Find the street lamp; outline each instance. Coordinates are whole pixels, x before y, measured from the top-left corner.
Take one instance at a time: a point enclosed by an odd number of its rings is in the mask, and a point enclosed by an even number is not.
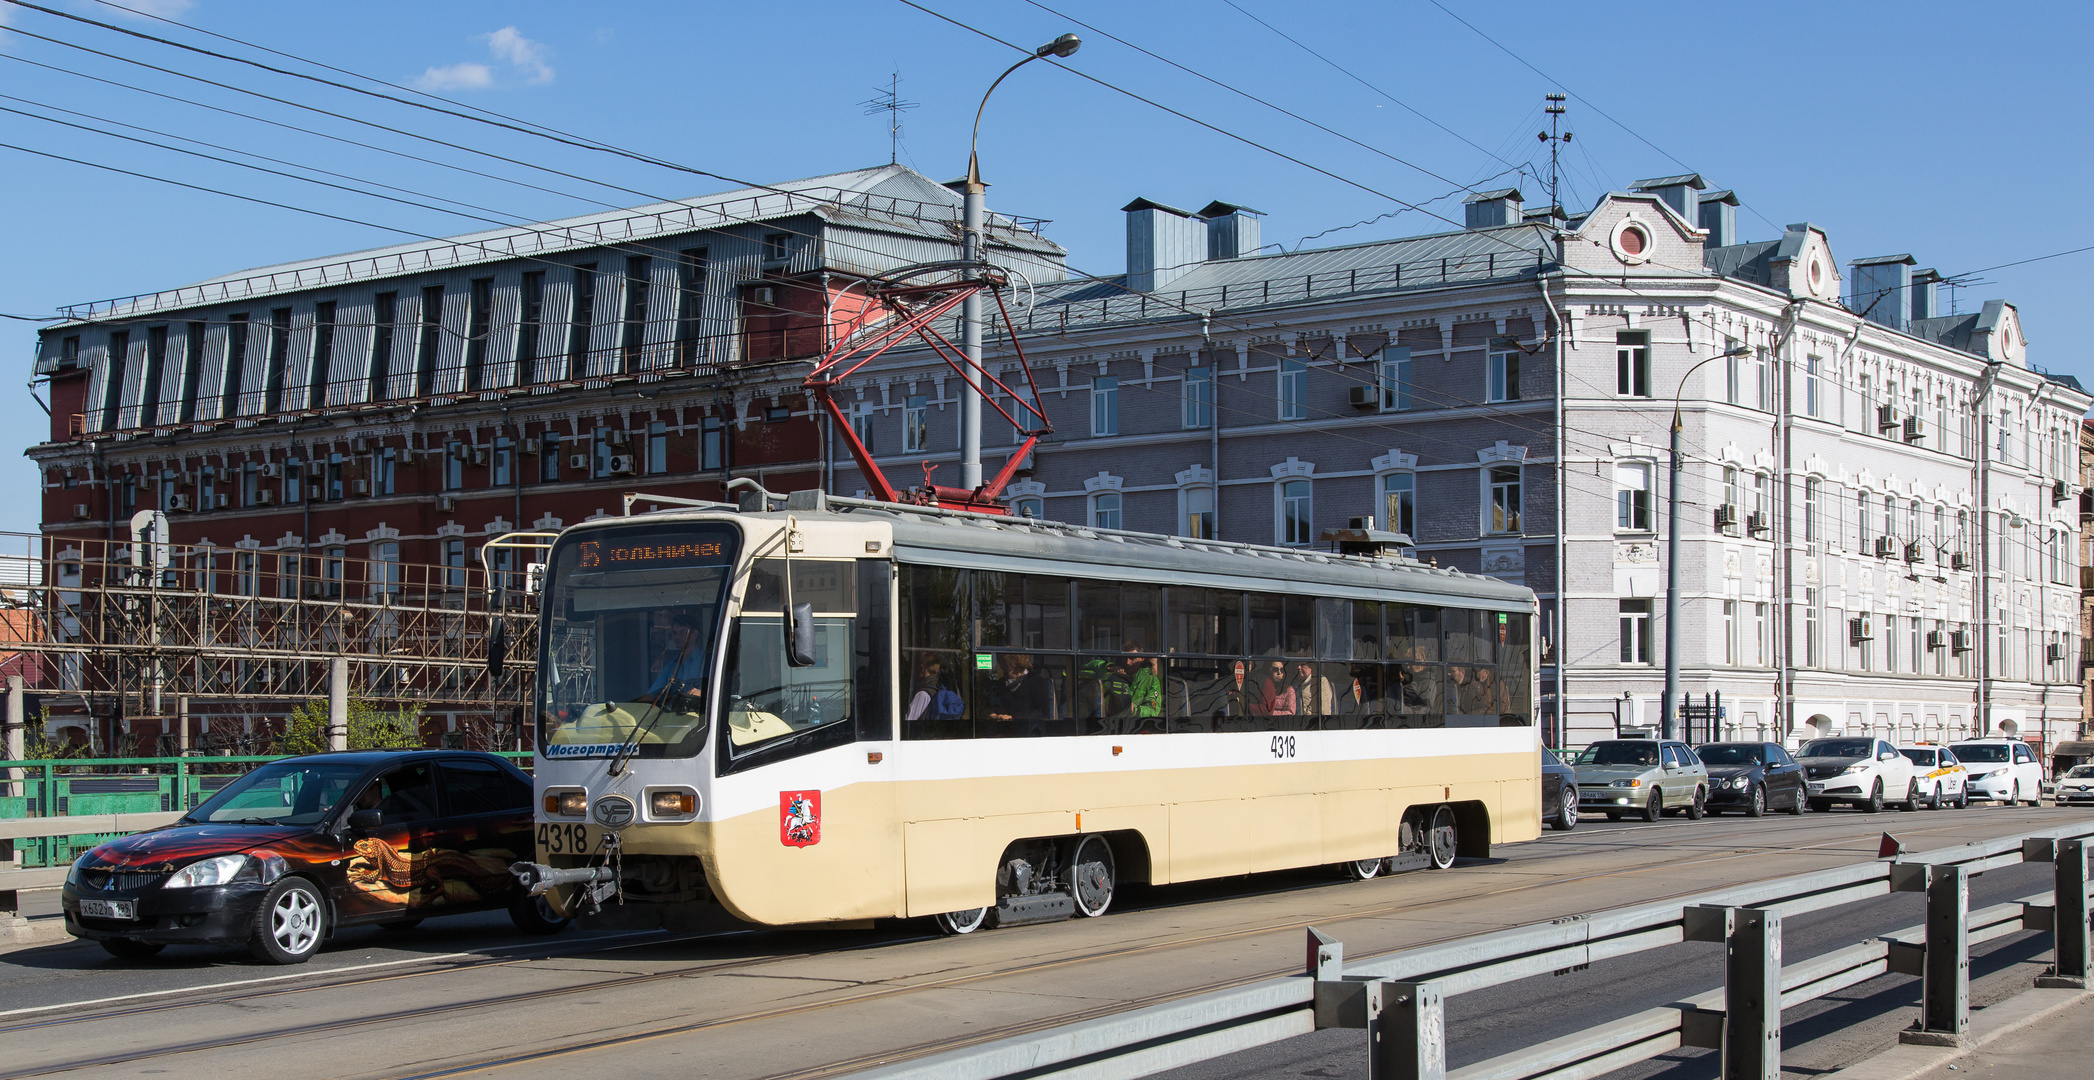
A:
[[[978,381],[983,359],[983,307],[978,291],[963,300],[962,349],[971,370],[963,380],[960,415],[960,486],[971,491],[982,486],[981,451],[981,394]],[[1029,62],[1048,56],[1065,58],[1077,52],[1082,42],[1076,34],[1063,34],[1006,69],[989,87],[978,106],[970,142],[970,158],[963,190],[963,261],[977,268],[986,260],[984,188],[978,164],[978,142],[981,119],[990,95],[1006,77]]]
[[[1668,502],[1665,619],[1665,678],[1661,709],[1661,732],[1664,739],[1674,739],[1678,688],[1677,623],[1679,543],[1679,500],[1677,494],[1681,466],[1682,400],[1685,384],[1699,368],[1716,360],[1749,355],[1753,350],[1748,346],[1738,346],[1699,361],[1683,374],[1676,392],[1670,432],[1669,472],[1666,497]]]

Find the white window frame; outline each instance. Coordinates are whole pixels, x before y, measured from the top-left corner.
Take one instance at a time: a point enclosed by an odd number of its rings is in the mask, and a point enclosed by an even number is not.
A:
[[[1215,379],[1215,368],[1203,366],[1187,368],[1181,393],[1181,427],[1190,430],[1203,430],[1213,426]]]
[[[1383,350],[1377,369],[1380,412],[1402,412],[1412,409],[1412,371],[1411,348],[1402,346],[1392,346]]]
[[[926,449],[928,442],[928,420],[929,400],[927,395],[909,395],[905,399],[902,415],[902,453],[919,453]]]
[[[1092,528],[1123,529],[1124,499],[1121,491],[1108,489],[1093,493],[1088,499],[1088,521]]]
[[[1487,464],[1482,468],[1484,492],[1482,531],[1487,535],[1521,535],[1524,522],[1524,469],[1522,463],[1498,461]],[[1497,472],[1502,469],[1511,471],[1511,480],[1501,479]],[[1509,508],[1501,493],[1509,490],[1512,494]]]
[[[1281,357],[1277,366],[1277,383],[1278,419],[1285,421],[1299,421],[1308,419],[1307,395],[1308,391],[1308,364],[1306,360],[1298,357]]]
[[[1652,664],[1652,648],[1651,633],[1654,619],[1651,602],[1646,598],[1618,601],[1619,633],[1619,665],[1647,667]]]
[[[1118,379],[1107,376],[1097,376],[1092,379],[1090,406],[1091,434],[1094,438],[1119,435]]]
[[[1314,542],[1314,495],[1313,482],[1309,477],[1291,476],[1279,480],[1274,486],[1275,542],[1282,546],[1306,546]]]
[[[1382,474],[1379,484],[1383,526],[1386,530],[1410,536],[1415,543],[1417,474],[1409,470],[1401,470]]]
[[[1651,383],[1652,371],[1648,331],[1622,331],[1617,333],[1617,397],[1647,399],[1652,397]]]
[[[1486,401],[1490,403],[1512,402],[1520,400],[1519,377],[1519,362],[1520,352],[1516,347],[1510,348],[1498,347],[1489,352],[1486,361]]]
[[[1616,511],[1615,532],[1620,533],[1654,533],[1654,506],[1655,462],[1645,460],[1616,461],[1614,468],[1615,506]]]
[[[1178,498],[1178,535],[1193,539],[1212,540],[1217,538],[1217,490],[1212,484],[1198,483],[1180,487]],[[1207,504],[1203,512],[1198,505],[1201,500]]]

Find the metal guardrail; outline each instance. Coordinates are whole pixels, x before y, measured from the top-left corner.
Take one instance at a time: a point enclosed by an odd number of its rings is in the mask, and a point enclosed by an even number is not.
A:
[[[1724,1080],[1780,1080],[1781,1011],[1890,972],[1923,979],[1920,1023],[1900,1039],[1923,1044],[1960,1045],[1969,1035],[1969,947],[2027,929],[2053,933],[2056,962],[2036,985],[2087,989],[2094,966],[2089,920],[2089,843],[2094,821],[1558,920],[1345,963],[1342,945],[1310,929],[1306,972],[852,1074],[850,1080],[1116,1080],[1147,1075],[1326,1028],[1366,1029],[1372,1080],[1584,1080],[1684,1047],[1720,1049]],[[1449,1072],[1444,1004],[1448,997],[1689,941],[1726,943],[1723,987],[1678,1003],[1637,1013]],[[1784,966],[1782,919],[1897,893],[1924,892],[1928,913],[1922,925]],[[1969,908],[1969,878],[1987,870],[2025,862],[2054,863],[2053,891],[1975,911]]]

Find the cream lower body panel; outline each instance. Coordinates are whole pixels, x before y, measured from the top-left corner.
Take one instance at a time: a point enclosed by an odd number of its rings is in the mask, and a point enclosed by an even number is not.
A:
[[[820,766],[796,771],[790,762],[716,781],[716,805],[742,803],[747,811],[677,830],[678,840],[661,848],[702,852],[716,896],[729,912],[749,922],[777,925],[924,915],[993,905],[997,861],[1010,842],[1028,838],[1107,832],[1147,848],[1118,855],[1124,878],[1145,858],[1149,881],[1167,883],[1382,857],[1399,853],[1398,828],[1408,808],[1473,802],[1488,816],[1491,843],[1526,841],[1540,835],[1539,759],[1531,729],[1503,729],[1471,753],[1443,732],[1298,733],[1296,752],[1313,740],[1326,750],[1383,748],[1421,753],[1273,761],[1267,735],[1162,736],[933,744],[885,744],[896,780],[868,779],[856,768],[841,787],[822,789],[822,839],[802,848],[781,842],[777,792],[819,786]],[[1017,770],[991,773],[984,754],[1009,755]],[[641,853],[658,845],[629,833],[626,851]],[[1098,767],[1080,769],[1085,756],[1104,758]]]

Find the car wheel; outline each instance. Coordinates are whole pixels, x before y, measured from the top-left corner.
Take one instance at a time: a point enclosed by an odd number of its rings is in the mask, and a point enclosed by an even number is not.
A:
[[[1433,868],[1441,870],[1450,868],[1454,863],[1458,853],[1458,826],[1452,808],[1442,805],[1434,811],[1428,836],[1428,849]]]
[[[1691,820],[1701,820],[1705,815],[1707,794],[1705,789],[1697,787],[1694,793],[1692,800],[1685,809],[1685,816]]]
[[[1970,804],[1970,795],[1967,783],[1959,793],[1955,802],[1956,809],[1967,809]]]
[[[263,962],[285,965],[304,963],[317,952],[326,935],[327,919],[321,895],[311,883],[299,877],[286,877],[279,880],[265,895],[254,916],[249,950]]]
[[[526,893],[517,897],[509,906],[509,914],[513,924],[522,933],[534,935],[547,935],[559,932],[567,926],[570,920],[556,914],[545,896],[533,896]]]
[[[987,922],[990,909],[985,907],[939,914],[933,917],[933,922],[941,934],[948,936],[957,936],[970,934],[982,928]]]
[[[1793,793],[1791,803],[1788,812],[1793,816],[1802,816],[1806,810],[1806,800],[1803,788],[1799,786]]]
[[[127,960],[144,960],[158,955],[165,947],[164,943],[150,942],[132,938],[103,939],[100,943],[104,950],[114,957]]]
[[[1756,818],[1764,816],[1766,809],[1766,799],[1764,787],[1756,784],[1749,793],[1745,813],[1747,817]]]
[[[1648,823],[1654,823],[1660,820],[1663,812],[1663,798],[1661,789],[1654,789],[1642,811],[1642,820]]]
[[[1941,808],[1943,800],[1940,784],[1936,783],[1930,787],[1929,795],[1923,807],[1929,811],[1933,811]]]
[[[412,930],[418,927],[424,920],[418,917],[395,920],[379,924],[379,929],[390,932],[403,932]]]
[[[2011,788],[2007,799],[1999,804],[2004,807],[2012,807],[2018,805],[2021,800],[2019,783],[2017,779]]]
[[[1575,828],[1579,819],[1579,797],[1575,788],[1566,784],[1556,811],[1551,820],[1551,827],[1557,831],[1568,831]]]
[[[1093,834],[1080,841],[1071,860],[1071,890],[1078,914],[1088,918],[1104,915],[1112,902],[1116,884],[1116,868],[1110,844],[1105,837]]]
[[[1900,805],[1901,811],[1910,812],[1915,812],[1920,808],[1919,795],[1919,786],[1916,779],[1908,782],[1908,790],[1905,798]]]
[[[1342,868],[1346,877],[1351,880],[1360,881],[1369,880],[1379,875],[1382,868],[1382,859],[1377,858],[1353,861],[1343,864]]]
[[[2031,807],[2040,807],[2042,803],[2041,787],[2039,783],[2034,794],[2027,801],[2027,805]]]

